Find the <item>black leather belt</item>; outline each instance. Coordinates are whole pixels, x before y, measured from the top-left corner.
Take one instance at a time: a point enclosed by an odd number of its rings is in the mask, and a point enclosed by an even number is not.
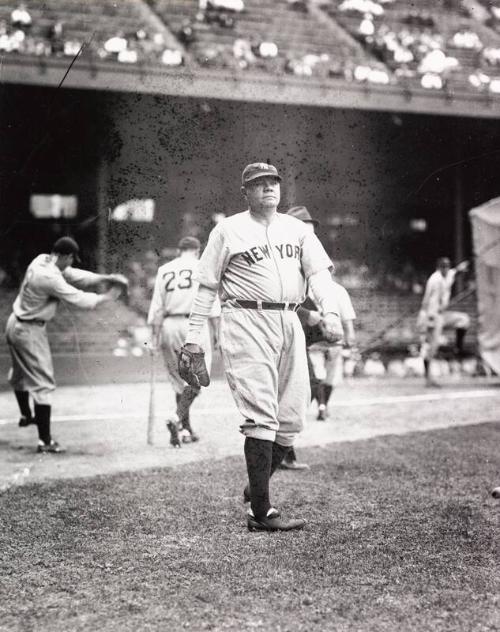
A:
[[[44,321],[40,319],[24,319],[17,316],[15,316],[18,321],[25,323],[34,324],[42,326],[46,324],[46,321]]]
[[[299,303],[257,301],[236,299],[235,302],[239,307],[250,309],[263,310],[287,310],[296,311],[300,305]]]
[[[190,314],[182,313],[170,313],[165,315],[165,318],[174,317],[178,317],[189,318]]]

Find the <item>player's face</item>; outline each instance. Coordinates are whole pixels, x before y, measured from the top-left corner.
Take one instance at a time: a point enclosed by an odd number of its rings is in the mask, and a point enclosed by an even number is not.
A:
[[[59,255],[58,260],[58,266],[60,269],[62,271],[73,264],[74,260],[74,256],[73,254],[70,254],[66,255]]]
[[[268,208],[276,208],[280,201],[280,183],[278,179],[273,177],[262,177],[254,180],[247,184],[243,189],[248,202],[251,209]]]

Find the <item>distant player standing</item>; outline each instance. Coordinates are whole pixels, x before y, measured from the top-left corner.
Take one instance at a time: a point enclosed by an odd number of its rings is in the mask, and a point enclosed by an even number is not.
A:
[[[440,257],[437,261],[437,268],[427,281],[417,322],[417,327],[422,337],[421,354],[423,358],[426,382],[427,386],[440,386],[433,379],[431,369],[431,362],[439,348],[441,336],[444,328],[454,328],[456,332],[456,351],[460,356],[463,352],[463,347],[465,335],[470,323],[470,317],[464,312],[448,310],[452,289],[457,273],[466,271],[470,264],[465,260],[452,269],[449,257]]]
[[[178,245],[180,256],[164,264],[158,269],[147,321],[152,328],[153,349],[161,348],[167,374],[176,394],[176,415],[166,421],[170,434],[170,442],[175,448],[180,446],[179,429],[183,442],[198,441],[198,437],[192,429],[190,421],[190,407],[194,400],[200,393],[200,387],[187,386],[179,375],[177,355],[186,338],[188,327],[188,319],[198,284],[195,279],[201,245],[197,238],[188,236],[181,239]],[[206,353],[207,366],[210,370],[212,345],[211,338],[212,331],[207,323],[203,330],[202,343]],[[216,311],[211,314],[212,318],[218,315]],[[213,306],[217,310],[217,303]]]
[[[79,260],[79,246],[71,237],[62,237],[54,243],[51,254],[40,254],[29,264],[6,326],[6,337],[12,361],[12,367],[9,374],[9,382],[14,390],[21,414],[19,425],[23,427],[33,424],[37,424],[39,439],[37,452],[57,453],[63,450],[51,435],[51,412],[52,396],[56,386],[53,366],[46,327],[46,323],[54,318],[60,301],[82,309],[93,309],[103,302],[117,298],[122,290],[113,286],[104,294],[98,294],[80,289],[94,286],[104,281],[118,283],[124,287],[128,284],[122,275],[104,275],[73,268],[72,263]],[[31,410],[30,394],[34,402],[34,415]]]
[[[310,287],[332,333],[340,337],[342,332],[337,303],[333,297],[331,276],[328,269],[332,263],[317,237],[299,220],[277,212],[280,196],[280,177],[275,167],[265,163],[248,164],[242,174],[242,192],[248,203],[248,210],[223,219],[212,231],[201,259],[197,279],[200,284],[192,309],[185,348],[188,356],[202,351],[202,330],[218,292],[222,303],[220,343],[227,379],[236,404],[244,420],[239,429],[245,436],[244,448],[249,484],[245,491],[251,505],[248,518],[248,529],[269,531],[299,529],[305,525],[304,519],[285,519],[271,506],[269,494],[270,477],[280,463],[302,429],[310,397],[309,381],[304,334],[295,311],[305,298],[306,284]],[[186,355],[181,352],[181,363]]]
[[[328,415],[328,403],[331,395],[339,380],[343,364],[343,347],[350,348],[355,344],[354,322],[356,315],[347,290],[335,281],[333,282],[335,294],[339,307],[339,311],[344,333],[343,339],[333,343],[323,338],[320,325],[306,329],[306,341],[308,345],[309,355],[315,376],[319,381],[317,388],[318,413],[317,420],[325,420]],[[318,330],[317,336],[314,331]]]

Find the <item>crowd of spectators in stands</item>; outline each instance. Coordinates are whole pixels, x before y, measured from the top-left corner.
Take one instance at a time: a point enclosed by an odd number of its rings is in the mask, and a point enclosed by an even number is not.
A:
[[[97,60],[114,60],[122,63],[133,64],[143,62],[159,62],[168,66],[181,66],[184,62],[182,50],[167,47],[163,33],[159,32],[150,33],[147,29],[141,27],[129,33],[119,31],[104,39],[96,41],[89,36],[88,41],[73,37],[71,33],[72,24],[67,24],[61,19],[54,20],[49,26],[37,24],[25,4],[21,3],[10,13],[10,20],[0,20],[0,52],[17,53],[42,57],[75,57],[85,44]]]
[[[414,78],[419,81],[421,88],[439,90],[447,87],[449,80],[454,76],[465,77],[474,88],[497,93],[500,88],[499,78],[491,77],[487,70],[499,64],[500,58],[500,48],[493,46],[485,46],[478,33],[474,31],[471,23],[466,22],[449,36],[440,31],[436,18],[426,9],[411,9],[402,17],[386,11],[394,0],[343,0],[337,7],[338,16],[358,17],[357,27],[345,25],[357,39],[389,68],[395,80],[408,80]],[[477,51],[476,68],[463,68],[459,60],[452,52],[460,50]],[[441,4],[444,9],[453,10],[465,19],[467,15],[462,5],[456,0],[443,0]]]
[[[401,3],[394,0],[325,0],[319,3],[325,11],[345,28],[362,44],[367,53],[365,62],[358,62],[354,56],[340,59],[327,52],[296,52],[292,40],[284,48],[270,38],[243,35],[236,27],[241,16],[250,11],[243,0],[199,0],[196,14],[184,20],[175,34],[179,41],[179,47],[167,46],[164,33],[140,26],[132,32],[118,31],[99,41],[91,41],[87,47],[94,60],[114,60],[125,64],[160,63],[169,66],[181,66],[186,62],[182,44],[200,66],[241,70],[254,70],[302,77],[335,78],[366,84],[419,86],[429,90],[444,90],[456,78],[478,90],[491,93],[500,93],[500,76],[496,77],[496,70],[500,65],[500,44],[496,47],[495,40],[485,43],[473,27],[474,23],[457,0],[440,0],[436,5],[463,17],[464,23],[452,33],[444,32],[438,18],[424,7],[401,12]],[[72,24],[56,18],[49,26],[45,19],[41,25],[22,2],[10,13],[10,19],[0,20],[0,52],[20,53],[44,57],[75,57],[87,42],[73,35]],[[484,9],[488,18],[482,22],[500,33],[500,7],[489,3]],[[215,32],[219,29],[234,33],[234,40],[199,37],[208,28]],[[288,0],[285,9],[307,13],[309,8],[308,0]],[[459,51],[475,53],[471,58],[472,67],[463,67]]]

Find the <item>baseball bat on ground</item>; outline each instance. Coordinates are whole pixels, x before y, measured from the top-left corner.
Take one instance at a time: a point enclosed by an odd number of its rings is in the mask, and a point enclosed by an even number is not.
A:
[[[150,353],[150,390],[149,405],[147,427],[147,444],[152,446],[153,442],[153,434],[155,418],[155,393],[156,371],[156,358],[154,353]]]

